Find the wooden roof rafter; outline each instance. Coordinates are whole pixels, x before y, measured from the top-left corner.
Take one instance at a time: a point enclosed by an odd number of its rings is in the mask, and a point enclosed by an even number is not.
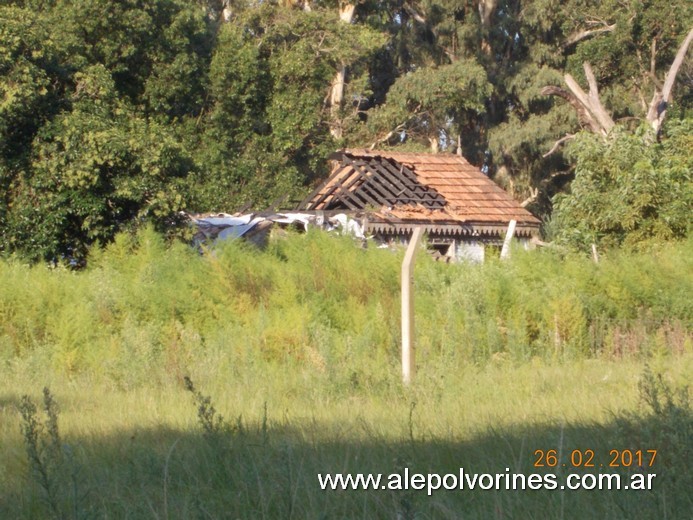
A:
[[[422,183],[417,175],[409,167],[390,158],[377,156],[371,158],[367,161],[363,159],[355,159],[347,154],[344,154],[344,161],[348,161],[353,165],[363,165],[375,174],[377,181],[382,185],[396,186],[398,189],[391,191],[388,205],[393,207],[398,204],[419,204],[429,209],[439,209],[444,207],[447,203],[446,199],[435,189]]]
[[[345,152],[341,157],[340,165],[333,174],[301,203],[300,207],[305,210],[334,209],[341,207],[351,210],[359,210],[371,207],[394,207],[398,205],[419,205],[429,209],[442,209],[448,202],[436,189],[421,183],[417,175],[407,166],[389,158],[381,157],[357,158]]]

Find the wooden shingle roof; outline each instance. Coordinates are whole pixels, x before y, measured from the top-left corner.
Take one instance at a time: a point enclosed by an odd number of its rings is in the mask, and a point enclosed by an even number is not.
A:
[[[459,156],[451,154],[423,154],[357,149],[347,149],[334,156],[337,161],[330,177],[315,190],[300,206],[305,210],[324,210],[369,211],[371,222],[403,224],[421,222],[443,226],[462,226],[469,231],[471,225],[486,232],[503,229],[514,219],[525,234],[531,234],[538,229],[540,221],[525,209],[477,168]]]

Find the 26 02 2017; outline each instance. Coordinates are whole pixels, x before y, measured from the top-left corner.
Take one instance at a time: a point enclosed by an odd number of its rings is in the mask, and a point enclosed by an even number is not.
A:
[[[657,449],[636,450],[628,449],[611,449],[606,453],[597,455],[597,451],[590,449],[575,449],[561,454],[555,449],[536,449],[534,453],[534,467],[546,467],[550,468],[561,467],[589,468],[594,467],[652,467],[657,457]]]

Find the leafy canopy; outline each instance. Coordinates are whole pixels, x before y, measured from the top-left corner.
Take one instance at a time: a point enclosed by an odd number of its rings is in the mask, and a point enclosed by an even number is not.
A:
[[[552,225],[557,228],[557,240],[582,249],[588,249],[592,243],[608,246],[624,245],[629,247],[640,246],[649,242],[682,238],[686,236],[691,224],[690,216],[693,211],[693,120],[686,119],[681,121],[670,121],[665,139],[655,144],[651,129],[644,127],[634,134],[619,127],[605,140],[593,134],[583,133],[571,148],[576,158],[576,174],[569,193],[556,196]]]

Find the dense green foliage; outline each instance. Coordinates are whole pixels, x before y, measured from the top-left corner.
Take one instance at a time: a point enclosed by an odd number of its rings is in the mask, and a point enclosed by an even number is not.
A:
[[[551,198],[580,170],[602,170],[587,164],[589,152],[576,152],[577,162],[562,150],[543,156],[557,139],[580,128],[573,106],[541,93],[544,85],[562,86],[567,72],[584,85],[583,61],[591,62],[599,84],[601,99],[622,132],[633,132],[655,89],[659,87],[693,19],[690,2],[618,2],[531,0],[447,0],[399,2],[369,1],[352,4],[327,0],[294,2],[144,0],[57,0],[49,2],[7,0],[0,2],[0,253],[19,252],[30,259],[82,259],[91,243],[107,243],[120,230],[151,220],[160,230],[170,230],[179,211],[231,211],[250,202],[260,209],[281,197],[296,198],[326,172],[326,158],[337,146],[376,146],[461,151],[520,200],[535,192],[530,207],[543,216],[551,211]],[[690,128],[690,61],[686,59],[668,111]],[[662,223],[673,232],[643,232],[653,226],[623,221],[620,226],[641,228],[643,237],[679,236],[678,224]],[[338,72],[344,72],[343,95],[334,97],[340,82]],[[666,152],[650,151],[664,160]]]
[[[217,518],[531,518],[683,518],[691,512],[691,406],[684,386],[693,364],[692,240],[688,235],[692,206],[693,126],[690,51],[681,68],[662,132],[645,129],[644,116],[693,20],[691,2],[592,0],[367,0],[352,4],[330,0],[0,0],[0,518]],[[515,196],[542,217],[552,214],[549,228],[558,247],[514,252],[509,262],[492,259],[483,265],[442,265],[421,254],[415,273],[417,376],[410,387],[400,384],[399,272],[402,252],[358,248],[351,240],[313,232],[272,241],[264,252],[236,240],[200,254],[181,242],[167,241],[182,211],[231,211],[249,203],[261,209],[281,197],[294,199],[326,173],[326,157],[339,146],[370,146],[460,151]],[[568,452],[590,448],[604,464],[611,449],[659,449],[655,487],[649,491],[457,491],[436,493],[319,491],[316,475],[328,472],[447,472],[535,473],[535,449]],[[541,92],[544,86],[564,87],[569,73],[586,89],[586,60],[593,66],[601,100],[616,126],[609,134],[589,133],[575,106]],[[600,263],[568,251],[599,245]],[[637,378],[647,362],[668,376]],[[574,132],[577,138],[547,154],[557,140]],[[44,411],[32,397],[44,383]],[[615,470],[626,478],[635,472],[631,466]]]
[[[654,137],[649,129],[633,134],[618,130],[612,133],[606,141],[592,134],[584,134],[572,147],[576,156],[576,174],[569,193],[557,196],[552,225],[556,228],[559,241],[587,250],[592,243],[601,243],[606,246],[623,245],[632,247],[653,242],[685,237],[692,223],[693,205],[693,119],[682,122],[670,122],[668,136],[660,143],[653,143]]]
[[[0,114],[0,251],[17,251],[33,259],[82,259],[89,244],[109,242],[118,230],[148,220],[167,230],[179,211],[229,210],[249,201],[261,207],[279,196],[298,194],[303,186],[324,172],[325,158],[336,146],[329,136],[323,101],[337,63],[356,61],[384,43],[384,37],[365,27],[340,25],[335,11],[303,13],[268,4],[257,5],[232,24],[221,24],[198,4],[174,0],[118,2],[88,0],[60,1],[41,6],[17,1],[0,7],[2,110]]]

